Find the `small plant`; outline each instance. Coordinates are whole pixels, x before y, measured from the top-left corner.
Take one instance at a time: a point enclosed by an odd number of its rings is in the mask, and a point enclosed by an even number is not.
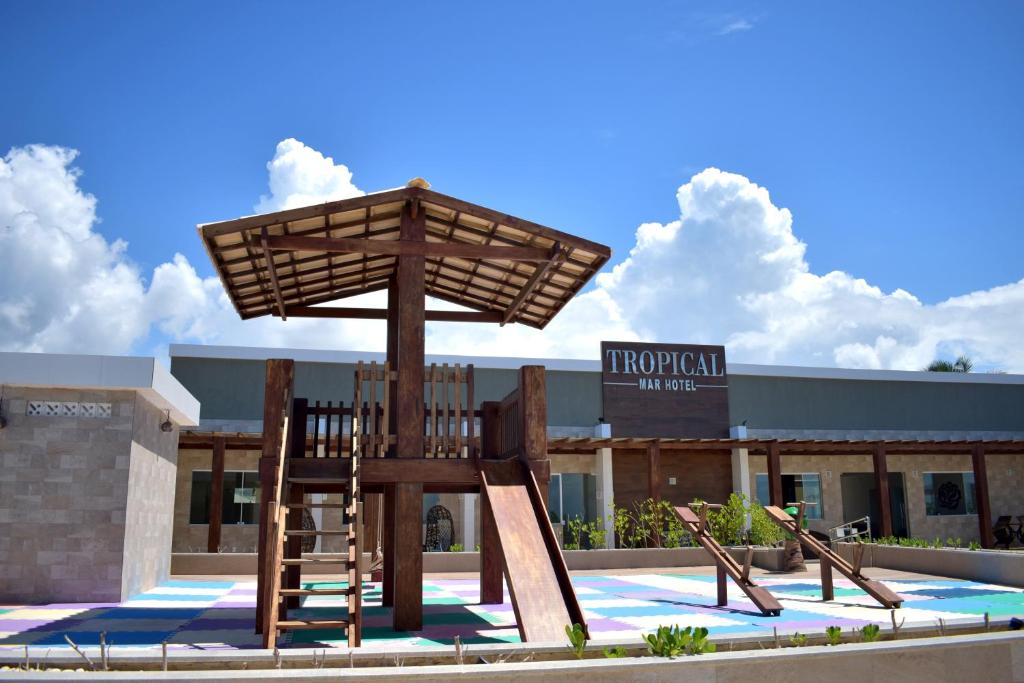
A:
[[[981,546],[980,545],[977,541],[971,541],[969,544],[968,549],[971,551],[976,551],[980,550]]]
[[[693,630],[693,635],[688,647],[688,653],[691,655],[698,655],[708,653],[714,653],[717,648],[715,644],[708,641],[708,636],[709,630],[705,627],[698,627]]]
[[[604,518],[602,517],[595,520],[591,520],[586,526],[587,540],[591,549],[605,548],[607,532],[604,526]]]
[[[881,636],[880,627],[876,624],[868,624],[860,629],[860,633],[861,637],[864,642],[875,642],[879,640]]]
[[[627,650],[621,646],[617,646],[610,648],[604,648],[603,653],[605,658],[624,658],[628,656]]]
[[[677,626],[659,626],[655,634],[644,634],[649,650],[654,656],[673,658],[684,654],[692,638],[690,626],[684,630]]]
[[[570,646],[576,659],[583,659],[587,641],[586,634],[582,626],[575,622],[572,626],[566,625],[565,630],[570,642]]]
[[[808,636],[799,632],[797,632],[790,636],[790,643],[795,647],[802,647],[807,645],[808,640]]]
[[[840,644],[842,640],[842,631],[841,627],[832,625],[834,626],[828,626],[825,633],[828,646],[829,645],[836,646]]]
[[[464,548],[463,544],[458,543],[454,543],[449,546],[448,551],[451,552],[463,552]]]

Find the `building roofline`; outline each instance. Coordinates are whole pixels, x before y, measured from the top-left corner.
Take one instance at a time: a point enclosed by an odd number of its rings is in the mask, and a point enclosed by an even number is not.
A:
[[[1024,385],[1024,375],[993,373],[950,373],[900,370],[886,370],[728,363],[728,373],[732,376],[741,376],[864,381],[926,382],[998,385]],[[236,360],[265,360],[271,358],[289,358],[303,362],[334,363],[354,363],[358,361],[385,361],[385,354],[381,352],[338,350],[324,350],[186,344],[170,344],[170,357]],[[600,373],[601,365],[598,359],[580,359],[426,354],[426,363],[470,364],[487,369],[515,369],[528,364],[544,365],[548,370]]]
[[[163,364],[150,357],[140,357],[12,352],[0,352],[0,385],[79,390],[115,390],[138,391],[161,409],[169,411],[171,418],[181,426],[199,425],[200,403],[170,372]]]

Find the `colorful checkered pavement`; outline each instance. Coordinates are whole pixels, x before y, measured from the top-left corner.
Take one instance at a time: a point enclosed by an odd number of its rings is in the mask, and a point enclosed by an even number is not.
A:
[[[643,575],[592,575],[572,578],[595,640],[629,639],[663,624],[706,626],[715,635],[767,632],[776,626],[780,634],[821,632],[826,626],[858,627],[870,622],[889,624],[889,613],[846,580],[835,580],[835,602],[820,601],[820,583],[808,575],[799,578],[766,576],[759,581],[779,598],[785,609],[780,617],[763,617],[732,583],[727,608],[715,607],[715,577],[678,574]],[[255,582],[172,580],[121,604],[97,603],[52,604],[32,606],[0,605],[0,650],[30,646],[59,649],[66,646],[65,633],[78,645],[97,645],[102,631],[115,648],[157,648],[166,641],[172,649],[240,649],[260,647],[258,637],[253,634]],[[515,642],[519,640],[511,604],[478,606],[478,582],[474,578],[424,581],[424,630],[398,634],[390,629],[390,609],[380,606],[380,584],[364,584],[364,647],[451,644],[457,634],[464,643]],[[906,598],[901,614],[908,626],[981,619],[987,611],[994,623],[1024,614],[1024,590],[957,580],[889,580],[884,582]],[[346,643],[338,630],[292,632],[283,639],[285,647],[343,647]],[[308,598],[294,616],[338,617],[345,614],[343,597]]]

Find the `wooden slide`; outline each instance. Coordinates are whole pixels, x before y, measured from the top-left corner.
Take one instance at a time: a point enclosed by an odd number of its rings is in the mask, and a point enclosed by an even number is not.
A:
[[[854,547],[854,564],[848,563],[828,546],[812,536],[802,525],[805,502],[793,504],[800,510],[796,519],[777,506],[765,506],[765,512],[779,527],[799,540],[802,545],[818,555],[820,564],[823,600],[829,601],[834,600],[831,568],[835,568],[886,608],[900,608],[903,598],[883,584],[865,577],[861,572],[861,560],[864,548],[860,543]]]
[[[710,554],[716,565],[718,589],[717,604],[724,607],[727,603],[727,590],[726,575],[730,576],[764,615],[779,616],[783,608],[776,598],[766,589],[755,584],[749,577],[753,549],[748,546],[746,560],[742,566],[726,552],[707,530],[707,513],[709,509],[722,506],[704,504],[699,507],[699,514],[686,506],[675,507],[675,512],[691,536]]]
[[[566,641],[565,626],[577,623],[586,626],[562,553],[553,530],[534,475],[517,459],[509,460],[479,460],[482,486],[492,511],[504,560],[505,573],[522,641]]]

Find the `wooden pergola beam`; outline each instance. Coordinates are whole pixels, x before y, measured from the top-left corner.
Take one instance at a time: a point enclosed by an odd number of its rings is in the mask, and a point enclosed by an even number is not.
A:
[[[272,290],[279,310],[280,316],[283,320],[287,320],[284,300],[279,283],[276,270],[276,265],[274,261],[272,252],[269,246],[269,238],[267,229],[263,228],[261,232],[261,244],[264,258],[270,278]]]
[[[408,240],[370,240],[355,238],[335,238],[283,235],[266,237],[266,247],[273,251],[297,251],[335,253],[354,253],[397,256],[414,256],[438,258],[454,257],[470,260],[474,259],[547,262],[551,255],[548,249],[529,247],[503,247],[450,242],[444,243]]]
[[[302,317],[344,319],[388,320],[388,309],[383,309],[348,307],[332,307],[288,306],[287,315],[298,318]],[[503,315],[499,312],[469,311],[451,311],[427,310],[424,318],[428,322],[460,322],[483,323],[500,323]]]
[[[551,248],[547,262],[538,265],[530,277],[507,308],[501,320],[502,327],[513,319],[516,314],[532,294],[540,281],[552,268],[558,265],[565,259],[560,243],[556,242]]]

